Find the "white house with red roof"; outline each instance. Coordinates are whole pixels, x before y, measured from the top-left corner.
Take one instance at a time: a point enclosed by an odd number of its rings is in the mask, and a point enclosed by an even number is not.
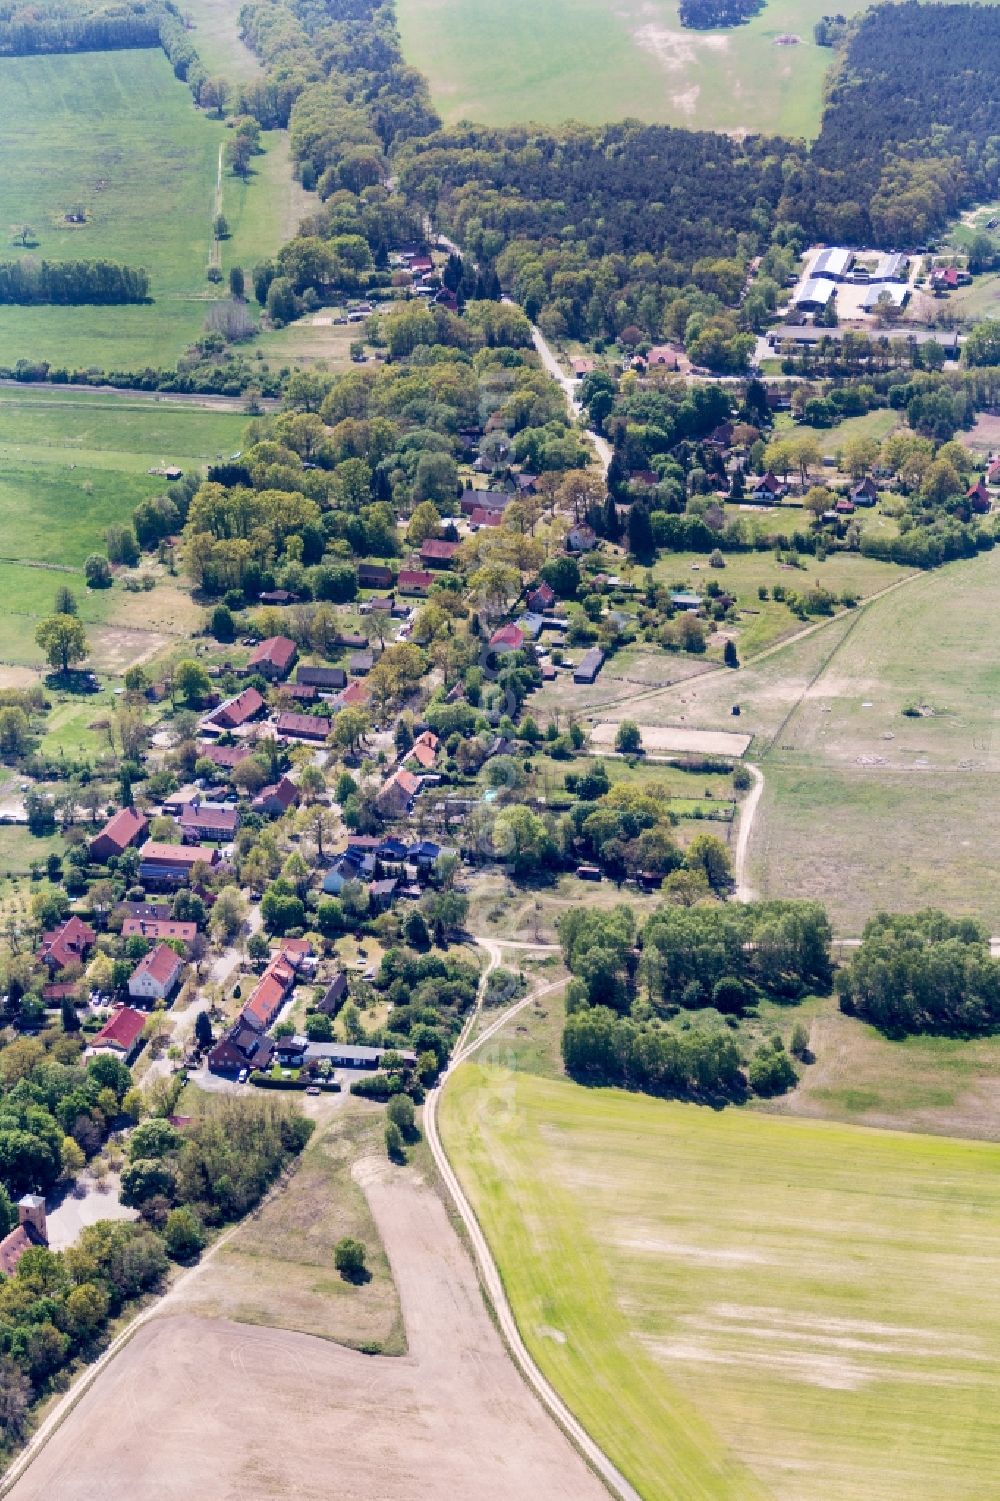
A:
[[[139,1050],[147,1017],[143,1013],[129,1006],[121,1006],[114,1011],[99,1032],[95,1034],[88,1049],[89,1053],[110,1053],[128,1064]]]
[[[172,992],[178,983],[184,962],[178,954],[165,943],[160,942],[139,961],[128,982],[129,995],[134,999],[150,1001],[165,1000]]]

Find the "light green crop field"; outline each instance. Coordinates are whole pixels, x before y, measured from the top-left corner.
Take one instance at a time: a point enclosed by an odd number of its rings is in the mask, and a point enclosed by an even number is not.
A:
[[[35,242],[27,252],[9,242],[3,254],[54,259],[109,259],[147,268],[150,275],[150,304],[124,307],[0,307],[0,347],[8,364],[23,356],[60,365],[114,369],[171,364],[202,333],[207,306],[217,294],[206,279],[220,150],[228,136],[224,124],[198,110],[159,49],[0,59],[0,135],[4,143],[4,169],[0,177],[0,226],[31,225]],[[275,251],[299,214],[301,193],[289,180],[286,140],[265,136],[266,153],[256,158],[248,185],[224,173],[222,202],[233,236],[222,245],[222,267],[250,263]],[[80,206],[88,216],[83,226],[67,224],[65,215]]]
[[[814,137],[819,128],[824,77],[835,55],[813,43],[813,26],[824,12],[824,0],[771,0],[748,24],[725,31],[703,32],[681,27],[675,0],[548,0],[541,6],[529,0],[509,0],[501,7],[484,0],[398,0],[397,10],[405,55],[430,81],[434,103],[447,124],[464,119],[493,126],[532,121],[554,125],[569,119],[600,123],[628,118],[695,128]],[[840,10],[850,15],[864,8],[860,0],[851,0]]]
[[[996,1145],[694,1107],[465,1064],[447,1084],[440,1108],[444,1141],[494,1251],[525,1342],[571,1408],[647,1501],[992,1501],[1000,1495],[995,1457],[1000,1439],[1000,1149]]]

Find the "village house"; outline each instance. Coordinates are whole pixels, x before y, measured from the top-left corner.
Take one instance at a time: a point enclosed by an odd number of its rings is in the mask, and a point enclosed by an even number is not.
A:
[[[469,517],[469,523],[470,531],[475,531],[481,527],[501,527],[503,520],[503,511],[495,510],[477,506],[472,511]]]
[[[258,673],[271,681],[283,680],[288,674],[297,656],[296,643],[286,636],[274,636],[261,641],[251,655],[247,664],[247,673]]]
[[[466,489],[460,498],[460,509],[462,514],[470,516],[477,510],[490,511],[501,514],[514,499],[513,493],[497,491]]]
[[[349,707],[356,708],[366,708],[371,698],[371,691],[367,684],[360,681],[353,681],[340,693],[334,701],[334,707],[339,708]]]
[[[369,563],[360,563],[357,568],[358,584],[360,588],[385,590],[393,587],[394,577],[392,568],[385,565]]]
[[[874,481],[870,476],[866,476],[863,480],[852,489],[850,497],[854,504],[865,507],[874,506],[878,501],[879,493]]]
[[[0,1272],[6,1278],[16,1274],[18,1264],[26,1251],[34,1247],[48,1247],[48,1241],[45,1200],[42,1196],[35,1194],[26,1194],[17,1203],[18,1223],[0,1242]]]
[[[572,553],[589,552],[597,546],[598,538],[592,527],[584,523],[573,525],[566,538],[566,550]]]
[[[294,987],[297,967],[293,956],[280,952],[272,958],[241,1012],[240,1020],[258,1032],[264,1032],[273,1024],[282,1006]]]
[[[410,811],[414,800],[420,791],[421,782],[419,777],[403,768],[398,768],[384,782],[376,797],[376,804],[383,816],[401,816]]]
[[[420,563],[426,564],[426,567],[446,567],[455,555],[461,543],[455,542],[447,542],[441,537],[427,537],[420,545]]]
[[[980,478],[966,490],[965,498],[974,513],[985,514],[990,511],[992,502],[989,492],[983,480]]]
[[[556,597],[555,592],[548,583],[542,580],[528,593],[527,600],[530,609],[535,612],[544,613],[552,608],[555,603]]]
[[[410,754],[426,772],[431,770],[435,763],[439,745],[439,737],[430,730],[426,730],[417,736],[411,749]]]
[[[91,1040],[88,1051],[92,1054],[107,1053],[117,1057],[126,1064],[130,1064],[141,1048],[145,1024],[147,1019],[145,1014],[129,1006],[120,1006],[113,1011],[107,1021]]]
[[[90,858],[96,863],[103,863],[122,854],[126,848],[141,844],[148,830],[148,819],[130,806],[120,810],[107,822],[102,830],[90,843]]]
[[[274,1041],[240,1020],[233,1027],[227,1035],[213,1046],[208,1055],[208,1067],[211,1073],[226,1076],[237,1076],[244,1071],[269,1069],[274,1053]]]
[[[178,818],[184,842],[198,842],[202,839],[226,842],[234,837],[239,825],[239,814],[237,810],[219,804],[205,803],[198,799],[186,804],[180,811]]]
[[[749,491],[749,497],[755,504],[777,504],[788,494],[788,486],[778,480],[772,471],[767,471],[764,475],[752,482]]]
[[[330,731],[330,720],[324,717],[304,715],[295,713],[284,713],[279,715],[276,724],[276,732],[280,739],[303,740],[316,743],[325,743]]]
[[[144,884],[158,884],[168,886],[179,886],[189,881],[194,867],[201,863],[214,867],[219,861],[219,854],[216,848],[197,845],[179,845],[162,842],[150,841],[141,850],[140,879]]]
[[[97,938],[96,931],[75,914],[68,918],[56,929],[43,934],[38,959],[47,966],[51,975],[75,963],[83,963]]]
[[[165,1000],[177,986],[183,966],[183,959],[164,942],[160,942],[139,961],[128,982],[128,989],[131,999],[151,1001]]]
[[[126,917],[121,928],[123,938],[140,937],[151,940],[174,941],[190,944],[197,934],[197,925],[193,922],[174,920],[170,918],[146,918],[140,917]]]
[[[324,1014],[332,1016],[338,1012],[348,996],[348,982],[346,973],[338,970],[329,983],[322,997],[317,1003],[317,1009]]]
[[[658,368],[675,371],[679,368],[677,351],[672,345],[660,345],[651,347],[646,356],[647,368]]]
[[[498,656],[509,652],[522,650],[526,637],[519,625],[509,624],[495,630],[489,640],[489,648]]]
[[[426,597],[428,591],[434,581],[433,576],[430,572],[423,570],[409,570],[405,569],[400,571],[397,582],[398,588],[401,594],[411,596]]]
[[[288,776],[283,776],[278,783],[265,786],[253,799],[251,806],[254,812],[270,817],[279,817],[298,801],[299,794],[298,787]]]
[[[297,683],[292,684],[284,683],[280,691],[286,701],[290,699],[295,701],[309,704],[314,703],[318,697],[318,691],[314,686]]]
[[[251,686],[232,698],[223,702],[202,720],[201,727],[203,733],[214,734],[241,728],[261,715],[265,709],[265,700],[257,689]]]
[[[230,771],[251,755],[251,748],[245,744],[235,745],[224,745],[213,742],[202,742],[197,745],[197,760],[206,759],[221,770]]]

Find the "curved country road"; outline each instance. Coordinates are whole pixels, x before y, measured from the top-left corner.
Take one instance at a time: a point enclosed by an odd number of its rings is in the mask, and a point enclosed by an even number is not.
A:
[[[566,983],[563,979],[533,990],[505,1011],[470,1044],[464,1041],[480,1012],[488,974],[498,965],[501,944],[493,940],[476,940],[489,952],[489,962],[481,980],[477,1005],[461,1035],[454,1056],[440,1083],[428,1094],[423,1111],[423,1126],[437,1169],[466,1228],[483,1283],[492,1304],[499,1327],[508,1348],[526,1381],[610,1491],[622,1501],[642,1501],[639,1495],[568,1408],[536,1364],[523,1341],[490,1248],[440,1141],[437,1119],[437,1107],[442,1089],[451,1071],[465,1061],[527,1004]]]

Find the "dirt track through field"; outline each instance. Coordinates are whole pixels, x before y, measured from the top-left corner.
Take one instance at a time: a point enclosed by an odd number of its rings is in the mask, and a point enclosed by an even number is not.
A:
[[[510,1501],[606,1501],[606,1493],[516,1373],[487,1314],[470,1257],[453,1231],[438,1195],[414,1173],[381,1160],[361,1162],[357,1174],[369,1198],[399,1289],[411,1353],[401,1358],[369,1357],[308,1335],[195,1317],[185,1312],[183,1296],[170,1302],[171,1314],[151,1320],[104,1370],[10,1493],[14,1501],[281,1501],[328,1501],[411,1501],[414,1496]]]

